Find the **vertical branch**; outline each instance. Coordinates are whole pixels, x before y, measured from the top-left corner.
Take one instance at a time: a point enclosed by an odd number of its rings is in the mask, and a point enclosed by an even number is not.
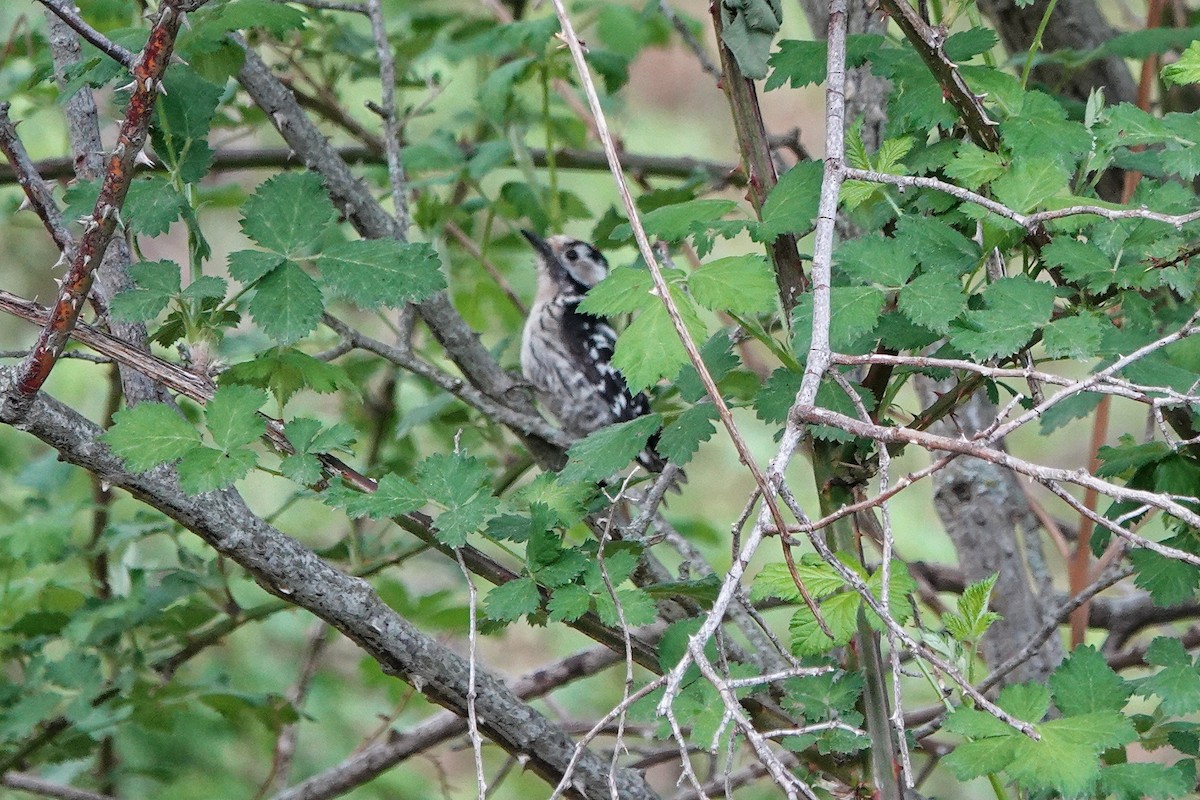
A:
[[[183,0],[165,2],[151,31],[146,45],[133,67],[134,79],[128,87],[132,93],[118,136],[117,143],[109,157],[100,192],[91,216],[85,224],[84,232],[47,323],[30,353],[19,369],[13,396],[6,400],[7,412],[14,417],[22,417],[31,400],[45,382],[66,345],[93,284],[95,273],[120,222],[120,211],[132,180],[136,159],[144,145],[157,96],[162,90],[162,77],[168,65],[183,16]]]
[[[747,173],[747,197],[760,217],[764,202],[778,180],[754,83],[743,75],[734,57],[722,40],[722,23],[719,3],[712,3],[711,10],[723,75],[720,83],[729,103],[741,157]],[[809,290],[809,282],[804,272],[795,234],[788,233],[779,236],[770,243],[769,252],[774,267],[785,318],[790,320],[791,312],[801,294]]]
[[[384,114],[384,140],[395,215],[400,231],[408,231],[410,220],[407,199],[407,183],[400,155],[400,144],[401,130],[397,115],[395,94],[396,76],[395,62],[387,36],[384,16],[380,0],[368,0],[367,10],[369,15],[378,58],[380,63],[381,101]]]

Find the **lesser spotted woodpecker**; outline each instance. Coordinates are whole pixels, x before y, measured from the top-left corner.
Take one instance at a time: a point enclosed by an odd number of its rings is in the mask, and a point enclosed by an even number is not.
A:
[[[650,412],[649,401],[644,393],[633,394],[612,361],[617,335],[606,319],[582,313],[577,309],[587,291],[609,274],[607,260],[593,245],[561,235],[544,239],[531,232],[522,231],[536,252],[537,290],[522,336],[521,361],[524,377],[531,383],[540,402],[557,418],[567,435],[579,438],[610,424],[632,420]],[[665,465],[652,440],[637,460],[650,471],[660,472]]]

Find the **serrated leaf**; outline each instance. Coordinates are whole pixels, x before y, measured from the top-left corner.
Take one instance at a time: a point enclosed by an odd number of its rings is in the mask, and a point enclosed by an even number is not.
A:
[[[518,578],[495,587],[484,598],[484,610],[490,619],[503,622],[511,622],[527,614],[537,611],[540,606],[541,597],[536,584],[531,578]]]
[[[138,262],[130,266],[129,273],[135,287],[120,292],[111,300],[110,311],[116,319],[129,321],[146,322],[154,319],[167,305],[173,296],[179,292],[181,280],[180,267],[172,261]]]
[[[1008,166],[999,154],[985,150],[968,141],[964,141],[958,146],[955,157],[945,166],[946,174],[955,180],[959,185],[975,190],[1004,174]]]
[[[768,242],[785,233],[802,235],[812,229],[814,219],[817,213],[822,176],[823,161],[807,161],[794,166],[780,177],[779,182],[771,190],[763,204],[761,211],[761,222],[754,231],[754,238],[759,241]]]
[[[703,265],[688,277],[688,286],[694,298],[700,305],[710,309],[748,315],[773,311],[776,306],[777,288],[773,272],[762,255],[743,255],[717,259]]]
[[[951,335],[951,341],[954,346],[980,359],[1011,355],[1025,345],[1037,329],[1048,321],[1053,310],[1054,292],[1052,287],[1021,275],[1002,279],[990,285],[982,294],[988,309],[966,313],[964,326],[955,328]]]
[[[735,208],[737,204],[733,201],[721,199],[698,199],[659,208],[642,215],[642,223],[647,233],[667,241],[679,241],[698,231],[703,231],[709,223],[715,222]]]
[[[314,172],[286,172],[269,179],[260,185],[243,206],[242,231],[264,249],[293,258],[302,258],[310,255],[336,217],[336,211],[327,196],[321,178]]]
[[[625,625],[632,627],[647,625],[657,620],[657,610],[652,598],[641,589],[627,587],[617,590],[616,597],[621,607],[619,616],[613,599],[606,591],[594,596],[597,614],[604,623],[611,626],[621,625],[621,617],[623,617]]]
[[[966,61],[975,56],[989,52],[999,42],[996,33],[987,27],[975,27],[968,30],[955,33],[946,40],[943,47],[946,57],[956,62]]]
[[[826,653],[832,648],[847,644],[856,631],[857,616],[861,601],[857,594],[849,592],[831,596],[819,604],[820,612],[834,636],[832,639],[822,630],[813,614],[805,607],[798,609],[792,618],[789,626],[792,653],[799,657],[813,656]]]
[[[1041,254],[1046,264],[1061,268],[1064,277],[1073,282],[1082,282],[1090,289],[1102,289],[1110,285],[1115,273],[1115,266],[1112,260],[1094,244],[1060,236],[1043,248]]]
[[[852,279],[861,284],[876,284],[892,288],[902,286],[916,267],[916,260],[909,249],[895,239],[876,235],[869,235],[845,242],[838,246],[834,255],[837,266]]]
[[[394,473],[388,473],[378,480],[376,492],[370,493],[348,492],[343,496],[333,496],[353,520],[368,516],[373,519],[385,519],[405,514],[420,508],[425,504],[426,496],[423,492],[406,479]]]
[[[285,261],[282,265],[259,281],[256,294],[249,304],[249,312],[262,331],[280,344],[288,344],[308,334],[316,328],[324,312],[324,302],[322,294],[315,281],[293,262]]]
[[[255,441],[265,432],[265,420],[256,413],[267,400],[266,394],[257,388],[236,385],[220,386],[205,408],[205,418],[208,431],[219,448],[227,452]]]
[[[981,257],[979,246],[943,221],[920,216],[906,215],[897,223],[896,238],[905,243],[927,271],[942,271],[957,277],[974,270]]]
[[[1101,446],[1096,453],[1102,464],[1094,473],[1099,477],[1115,477],[1124,475],[1148,464],[1155,463],[1172,454],[1171,448],[1165,442],[1154,440],[1137,445],[1129,435],[1123,435],[1119,447]]]
[[[166,71],[163,77],[165,93],[159,96],[155,108],[155,122],[151,134],[155,152],[179,177],[182,182],[190,184],[199,182],[207,172],[212,160],[212,151],[207,142],[210,126],[225,88],[207,80],[185,65],[178,65]]]
[[[143,176],[131,181],[122,214],[122,218],[128,230],[135,234],[155,237],[167,232],[171,224],[180,218],[183,199],[171,183],[161,176]]]
[[[201,275],[180,292],[180,298],[188,300],[223,299],[229,287],[227,281],[220,277],[209,275]]]
[[[645,446],[649,438],[661,425],[661,417],[655,413],[630,421],[604,427],[592,433],[572,446],[568,451],[568,464],[559,475],[563,481],[595,482],[605,479],[629,465]]]
[[[1100,752],[1136,739],[1136,735],[1127,718],[1116,712],[1105,711],[1047,721],[1036,727],[1042,739],[1035,741],[1023,736],[1017,736],[1013,762],[1006,771],[1023,788],[1034,791],[1055,790],[1066,796],[1076,796],[1088,790],[1100,774]]]
[[[1176,62],[1163,67],[1160,74],[1165,83],[1179,86],[1196,83],[1200,83],[1200,40],[1189,45]]]
[[[119,411],[114,417],[114,425],[100,437],[125,463],[126,467],[135,472],[143,472],[161,464],[175,461],[200,446],[200,434],[192,425],[182,418],[178,412],[167,405],[156,403],[141,403],[136,406]]]
[[[883,292],[876,288],[867,286],[836,286],[831,289],[830,298],[831,315],[829,334],[830,346],[837,352],[851,352],[855,345],[875,328],[879,320],[885,298]],[[812,324],[812,294],[802,296],[793,313],[793,352],[802,358],[806,355],[811,344]]]
[[[584,587],[574,584],[568,584],[554,589],[548,604],[549,620],[554,621],[573,622],[587,613],[591,605],[591,595]]]
[[[190,496],[226,488],[247,475],[257,465],[257,453],[244,448],[226,451],[201,446],[190,451],[178,462],[177,469],[181,488]]]
[[[358,386],[343,367],[320,360],[293,348],[274,348],[257,355],[254,359],[234,365],[223,374],[223,381],[247,384],[269,390],[282,408],[299,389],[306,389],[323,394],[344,390],[358,393]]]
[[[1107,319],[1097,314],[1083,313],[1055,320],[1044,326],[1043,343],[1047,356],[1053,358],[1066,358],[1085,360],[1095,357],[1099,351],[1104,334],[1112,326],[1105,323]]]
[[[1136,571],[1134,584],[1139,588],[1148,592],[1155,605],[1165,606],[1193,600],[1196,592],[1200,587],[1200,571],[1194,566],[1175,559],[1166,557],[1147,549],[1135,549],[1129,553],[1130,561]],[[1165,544],[1175,545],[1170,539]]]
[[[687,409],[672,422],[664,427],[656,448],[659,453],[670,462],[679,466],[685,465],[699,448],[700,444],[710,439],[716,431],[714,422],[718,417],[716,409],[711,403],[702,403]]]
[[[480,85],[479,92],[480,108],[487,119],[503,120],[512,97],[513,86],[527,75],[535,60],[531,57],[514,59],[491,70]]]
[[[660,379],[674,377],[683,365],[690,362],[664,304],[660,302],[644,309],[618,338],[612,362],[622,373],[631,391],[638,392],[650,387]],[[707,338],[704,324],[700,319],[691,299],[676,291],[671,291],[678,309],[694,341]]]
[[[1194,770],[1181,769],[1179,764],[1173,767],[1164,764],[1140,762],[1129,762],[1104,766],[1101,771],[1100,784],[1102,791],[1116,800],[1166,800],[1185,797],[1191,793],[1195,785]]]
[[[655,305],[661,305],[661,300],[651,293],[654,288],[653,279],[648,270],[625,267],[612,270],[609,275],[589,290],[579,306],[581,312],[591,315],[603,317],[640,311]],[[683,273],[676,271],[668,271],[663,274],[670,281],[681,277]]]
[[[807,85],[823,83],[826,77],[827,46],[823,40],[797,40],[785,39],[778,42],[778,49],[767,59],[772,71],[764,85],[764,91],[770,91],[786,84],[793,88],[800,88]]]
[[[420,302],[446,287],[439,259],[432,247],[423,243],[403,243],[388,238],[337,243],[328,247],[315,259],[323,281],[335,294],[350,300],[362,308],[373,309],[383,306],[395,308],[407,302]]]
[[[231,277],[244,284],[249,284],[260,279],[288,261],[286,257],[276,253],[256,250],[240,250],[229,254],[228,261],[228,269]]]
[[[938,271],[919,276],[900,289],[898,306],[903,315],[916,324],[944,335],[950,332],[950,322],[966,311],[967,303],[960,280],[952,275]]]
[[[1073,716],[1100,711],[1121,711],[1132,692],[1130,685],[1112,670],[1103,656],[1093,647],[1089,645],[1075,648],[1050,677],[1049,683],[1054,693],[1056,705],[1065,716]]]
[[[992,190],[996,199],[1014,211],[1025,213],[1033,210],[1050,198],[1066,190],[1069,174],[1056,161],[1046,158],[1030,157],[1015,160],[1006,172],[992,182]]]

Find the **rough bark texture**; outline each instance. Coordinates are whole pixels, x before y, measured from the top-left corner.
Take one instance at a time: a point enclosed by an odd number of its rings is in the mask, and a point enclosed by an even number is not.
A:
[[[420,630],[384,603],[367,582],[340,572],[298,542],[255,516],[236,492],[231,490],[190,497],[181,492],[173,472],[164,466],[133,476],[99,440],[102,429],[61,403],[39,393],[22,419],[0,419],[28,432],[58,451],[62,460],[81,467],[172,518],[244,568],[263,589],[318,616],[334,626],[379,663],[385,672],[416,686],[425,696],[463,717],[467,716],[469,663]],[[560,728],[517,697],[505,683],[481,667],[476,669],[475,701],[481,732],[546,780],[557,784],[572,757],[576,743]],[[640,773],[627,769],[616,770],[613,790],[609,789],[610,762],[585,749],[575,765],[572,786],[578,797],[590,798],[656,798]],[[0,369],[0,397],[15,392],[12,369]]]
[[[1020,649],[1040,629],[1057,605],[1042,550],[1039,524],[1014,473],[999,466],[962,455],[934,476],[935,508],[956,549],[966,581],[975,582],[997,572],[999,576],[992,595],[992,608],[1004,617],[994,625],[982,641],[981,652],[986,663],[995,666]],[[940,435],[968,437],[988,427],[998,410],[982,393],[977,393],[951,416],[931,426],[931,431]],[[1009,674],[1004,683],[1044,680],[1064,658],[1060,640],[1052,635],[1028,661]],[[917,390],[926,406],[938,396],[950,386],[918,377]]]

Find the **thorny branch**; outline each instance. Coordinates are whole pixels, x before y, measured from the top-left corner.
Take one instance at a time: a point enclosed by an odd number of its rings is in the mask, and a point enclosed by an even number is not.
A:
[[[160,9],[145,46],[132,65],[133,81],[125,87],[131,95],[115,146],[112,151],[93,212],[84,224],[84,232],[76,250],[49,319],[26,361],[21,365],[14,395],[7,400],[9,415],[19,418],[33,395],[39,391],[67,343],[92,286],[94,275],[120,222],[120,212],[147,135],[157,97],[163,90],[162,79],[169,63],[183,15],[204,3],[184,0],[166,0]]]

